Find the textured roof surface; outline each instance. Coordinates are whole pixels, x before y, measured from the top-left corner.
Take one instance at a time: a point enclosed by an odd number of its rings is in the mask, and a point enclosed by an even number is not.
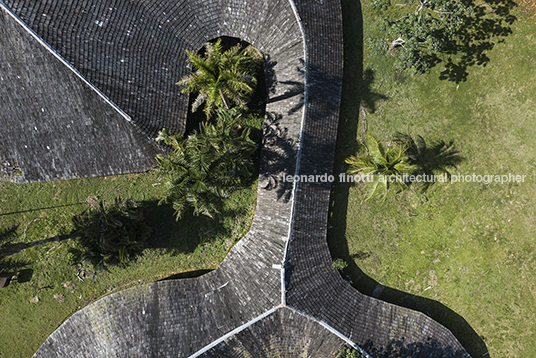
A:
[[[185,72],[183,49],[199,49],[205,41],[221,36],[239,37],[251,43],[264,54],[268,97],[256,215],[251,230],[232,250],[218,269],[199,278],[152,283],[107,296],[77,312],[53,332],[34,357],[273,357],[331,357],[343,341],[358,345],[376,357],[469,357],[452,333],[423,314],[395,306],[363,295],[344,282],[332,267],[326,237],[330,184],[283,183],[280,174],[328,174],[332,172],[341,91],[343,59],[341,8],[336,0],[235,0],[82,1],[26,2],[13,0],[7,3],[14,11],[121,108],[148,134],[162,126],[181,130],[181,123],[173,125],[172,119],[186,112],[187,100],[175,93],[179,103],[172,114],[163,109],[177,79]],[[127,82],[133,73],[137,76],[136,87]],[[161,72],[162,63],[169,67],[171,75]]]
[[[139,171],[144,171],[155,165],[154,157],[159,151],[155,144],[132,123],[57,57],[43,44],[11,16],[4,7],[0,6],[0,99],[0,177],[17,182],[50,180],[126,173],[135,168]]]
[[[325,358],[336,357],[339,347],[345,342],[314,320],[310,319],[287,308],[282,308],[234,335],[199,356],[205,358],[239,358],[243,357],[260,358],[270,358],[274,357],[283,358],[315,358],[320,357]]]

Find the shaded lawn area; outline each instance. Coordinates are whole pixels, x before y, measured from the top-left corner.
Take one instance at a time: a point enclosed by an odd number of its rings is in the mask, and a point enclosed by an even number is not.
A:
[[[32,242],[72,231],[71,217],[99,200],[113,201],[116,197],[130,198],[142,203],[147,212],[147,220],[154,232],[143,255],[127,268],[112,267],[109,271],[96,272],[96,278],[80,282],[77,276],[79,265],[73,265],[68,251],[74,244],[73,239],[48,243],[24,250],[14,257],[31,262],[19,276],[19,280],[0,290],[0,310],[2,314],[2,323],[0,327],[0,357],[12,358],[32,356],[45,339],[67,318],[77,310],[106,295],[130,287],[171,277],[191,277],[217,268],[235,242],[248,231],[255,211],[256,195],[256,182],[248,188],[235,192],[224,206],[225,214],[221,221],[213,221],[203,217],[188,216],[176,223],[172,208],[168,205],[157,206],[158,200],[164,196],[164,186],[153,173],[26,184],[0,183],[0,230],[4,231],[15,227],[16,239],[12,242]],[[73,282],[74,287],[64,287],[63,282]],[[39,303],[29,303],[36,295]],[[82,268],[93,270],[88,265]]]
[[[513,32],[487,54],[491,60],[485,67],[469,67],[467,80],[459,83],[440,80],[441,64],[428,75],[411,77],[392,71],[390,57],[372,54],[368,47],[368,38],[376,35],[371,25],[375,20],[367,4],[362,3],[363,29],[359,25],[360,7],[344,0],[346,64],[337,159],[335,165],[335,174],[345,171],[344,159],[358,149],[365,129],[383,141],[389,141],[396,131],[423,136],[426,141],[453,139],[465,161],[451,172],[465,174],[513,174],[526,175],[524,183],[487,184],[475,183],[435,184],[424,196],[413,190],[397,194],[391,192],[386,201],[373,200],[360,204],[366,192],[363,185],[334,185],[328,242],[333,257],[346,259],[350,264],[344,272],[361,292],[370,295],[382,284],[385,288],[376,292],[380,299],[418,310],[432,317],[450,329],[473,357],[480,357],[488,351],[490,357],[530,357],[536,355],[536,240],[535,196],[536,132],[536,95],[534,49],[536,26],[533,16],[521,8],[513,9],[518,20],[512,25]]]

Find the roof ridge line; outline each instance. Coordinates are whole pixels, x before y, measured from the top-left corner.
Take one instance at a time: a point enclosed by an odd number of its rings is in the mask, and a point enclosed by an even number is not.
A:
[[[294,174],[298,175],[300,169],[304,129],[304,125],[307,111],[308,97],[308,79],[309,75],[307,70],[308,66],[308,56],[305,32],[302,20],[295,5],[294,0],[288,0],[296,19],[302,36],[304,59],[304,97],[302,117],[300,125],[300,134],[298,144],[298,148],[296,157]],[[296,198],[295,194],[297,189],[297,182],[294,180],[292,191],[292,204],[291,208],[288,232],[284,250],[284,254],[281,267],[281,302],[284,307],[286,304],[286,293],[285,270],[287,262],[287,257],[293,226],[294,209],[296,204],[295,198]]]
[[[206,352],[232,336],[233,336],[261,320],[275,312],[284,306],[276,306],[238,327],[229,332],[208,344],[191,355],[187,358],[195,358]]]
[[[69,62],[64,58],[56,51],[43,39],[20,18],[1,0],[0,0],[0,4],[15,21],[20,25],[33,37],[46,49],[51,53],[85,83],[109,104],[118,112],[129,122],[133,122],[131,117],[123,111],[114,103],[101,91],[93,84],[89,81]]]
[[[85,83],[119,114],[122,117],[136,129],[139,133],[143,135],[153,147],[160,151],[162,148],[143,132],[127,113],[125,112],[108,97],[97,87],[82,75],[77,69],[42,38],[19,17],[1,0],[0,1],[0,6],[5,9],[8,14],[28,33],[44,48],[48,51],[73,73]]]
[[[357,350],[366,358],[374,358],[349,338],[344,335],[323,321],[318,319],[295,308],[290,306],[285,307],[290,310],[307,318],[316,322],[337,336],[348,344],[353,348]]]

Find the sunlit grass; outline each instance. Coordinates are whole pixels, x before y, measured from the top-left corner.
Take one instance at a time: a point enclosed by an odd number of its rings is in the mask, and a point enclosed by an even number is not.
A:
[[[366,189],[358,185],[350,188],[345,222],[333,222],[330,239],[332,255],[353,261],[345,272],[364,293],[371,294],[379,281],[387,287],[380,298],[416,309],[431,315],[452,330],[470,353],[485,353],[478,340],[484,343],[491,357],[530,357],[536,355],[536,268],[534,231],[536,232],[535,204],[536,154],[536,86],[533,78],[536,68],[533,45],[536,31],[536,23],[517,11],[518,20],[513,26],[513,33],[489,53],[490,61],[486,67],[470,67],[467,81],[459,83],[439,80],[440,65],[429,75],[410,77],[393,71],[388,57],[372,54],[364,48],[363,70],[372,69],[375,79],[369,90],[389,99],[376,101],[376,111],[365,110],[368,131],[384,141],[390,140],[396,131],[423,136],[426,141],[453,139],[465,160],[451,173],[474,174],[512,174],[526,175],[524,183],[490,184],[476,183],[435,184],[425,195],[412,190],[401,193],[391,193],[385,201],[371,200],[361,205]],[[357,140],[361,141],[364,125],[363,113],[346,106],[341,111],[353,121],[359,120]],[[374,20],[367,4],[363,4],[364,38],[373,35],[370,24]],[[333,217],[341,216],[335,205]],[[334,193],[335,202],[340,194]],[[407,292],[410,296],[392,289]],[[341,165],[335,170],[345,170]]]

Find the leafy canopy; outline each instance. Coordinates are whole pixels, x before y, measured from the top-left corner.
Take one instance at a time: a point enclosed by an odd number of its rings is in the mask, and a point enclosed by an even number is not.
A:
[[[396,66],[414,73],[425,73],[440,61],[439,55],[455,48],[463,33],[462,28],[469,23],[474,10],[469,1],[451,0],[374,0],[371,5],[382,12],[379,22],[380,28],[385,38],[380,40],[384,47],[390,51],[396,58]]]
[[[253,174],[253,154],[256,149],[256,144],[250,138],[250,128],[243,128],[238,124],[243,116],[237,107],[230,110],[221,109],[217,111],[217,117],[215,123],[207,122],[201,122],[199,130],[185,138],[167,133],[165,129],[160,132],[157,141],[161,141],[173,147],[173,151],[167,155],[157,155],[158,166],[157,170],[167,182],[168,194],[160,203],[172,203],[177,219],[181,218],[185,212],[192,208],[195,216],[202,214],[212,218],[214,214],[218,212],[216,204],[233,190],[243,184]]]
[[[255,76],[261,59],[253,53],[246,49],[241,49],[239,45],[233,47],[226,51],[222,49],[221,38],[213,44],[208,42],[205,46],[205,56],[200,55],[193,51],[187,51],[189,64],[193,66],[193,73],[182,78],[178,83],[182,88],[181,93],[198,93],[192,106],[193,113],[204,103],[204,111],[207,117],[211,119],[217,108],[225,107],[229,109],[232,103],[244,110],[247,109],[247,103],[257,84]]]
[[[385,198],[390,188],[395,187],[401,190],[406,189],[408,185],[404,176],[413,174],[418,167],[411,163],[407,153],[408,147],[407,143],[398,142],[394,142],[389,146],[384,146],[380,143],[371,135],[367,133],[365,144],[366,152],[352,156],[346,159],[346,163],[349,164],[348,174],[356,176],[359,175],[363,176],[369,187],[365,196],[365,201],[375,197]]]

